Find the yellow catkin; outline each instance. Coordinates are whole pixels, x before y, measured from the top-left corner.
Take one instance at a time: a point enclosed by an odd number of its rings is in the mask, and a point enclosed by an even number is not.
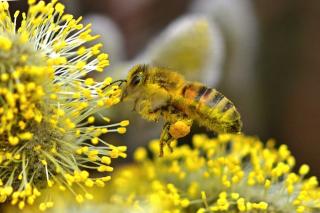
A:
[[[243,135],[224,134],[214,138],[210,138],[204,135],[194,135],[192,146],[185,145],[176,147],[174,152],[161,158],[158,157],[159,146],[157,141],[152,141],[149,146],[152,158],[148,158],[148,149],[140,147],[134,153],[135,164],[125,167],[114,176],[110,189],[112,193],[107,200],[112,204],[121,205],[134,192],[134,198],[132,202],[144,203],[140,208],[150,212],[154,211],[167,212],[187,212],[191,209],[195,212],[266,212],[270,211],[303,212],[309,210],[320,211],[320,193],[317,178],[313,177],[307,178],[303,177],[311,170],[306,164],[301,166],[298,173],[293,173],[293,164],[289,163],[293,158],[287,146],[280,146],[279,149],[269,144],[264,147],[263,142],[254,137]],[[288,201],[283,204],[275,201],[274,197]],[[127,189],[127,185],[133,186]]]
[[[2,68],[0,74],[0,98],[2,102],[0,109],[0,140],[2,147],[0,154],[0,199],[1,203],[9,201],[20,209],[25,209],[29,205],[37,204],[40,211],[45,211],[55,204],[46,198],[42,199],[42,194],[39,190],[45,187],[58,188],[62,191],[71,191],[76,194],[75,199],[78,203],[93,199],[94,195],[87,192],[86,187],[91,188],[95,185],[104,186],[109,179],[107,174],[113,171],[111,164],[111,158],[126,157],[124,145],[117,147],[105,142],[101,136],[109,132],[125,133],[129,122],[125,120],[115,124],[108,124],[109,120],[104,120],[99,127],[94,116],[120,101],[120,88],[115,89],[112,84],[112,79],[108,77],[101,83],[86,75],[93,71],[103,71],[109,63],[108,55],[101,52],[102,44],[96,44],[91,47],[87,42],[95,40],[97,36],[91,34],[91,25],[81,25],[81,17],[76,19],[71,14],[65,14],[65,6],[57,0],[47,3],[43,1],[28,0],[29,7],[26,12],[10,11],[8,2],[0,0],[0,59]],[[91,177],[84,164],[101,173],[100,177]],[[105,146],[96,146],[99,142]],[[89,148],[87,141],[92,143]]]

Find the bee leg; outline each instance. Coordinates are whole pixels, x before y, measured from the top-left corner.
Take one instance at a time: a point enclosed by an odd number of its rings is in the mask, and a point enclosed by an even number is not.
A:
[[[137,98],[134,102],[133,106],[132,111],[136,111],[136,107],[138,102],[138,100]]]
[[[193,121],[194,120],[188,119],[182,119],[184,120],[180,120],[174,123],[169,125],[168,130],[170,137],[170,138],[166,143],[171,152],[173,152],[173,148],[171,146],[171,142],[174,140],[184,137],[190,133],[190,129],[192,125]]]
[[[164,108],[163,106],[159,106],[155,108],[149,111],[148,112],[149,116],[150,114],[150,120],[155,121],[153,122],[158,122],[161,116],[163,116],[163,113],[162,115]]]
[[[168,143],[166,143],[171,153],[173,152],[173,147],[172,149],[171,143],[173,140],[173,138],[172,138],[168,141],[166,142]]]
[[[162,130],[162,132],[160,138],[160,150],[159,157],[163,157],[164,151],[164,147],[166,144],[172,153],[173,150],[170,144],[171,143],[173,139],[169,132],[170,126],[171,124],[167,122],[167,124],[166,122]]]
[[[161,139],[159,144],[160,146],[160,148],[159,157],[163,157],[164,151],[163,153],[164,145],[165,144]]]

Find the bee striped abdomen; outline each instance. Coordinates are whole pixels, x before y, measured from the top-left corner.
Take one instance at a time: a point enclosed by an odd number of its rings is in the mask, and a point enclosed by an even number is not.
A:
[[[197,97],[196,95],[195,101],[205,102],[210,95],[212,91],[212,89],[210,88],[204,87],[206,86],[201,86],[197,92]]]
[[[192,102],[194,103],[190,105],[191,109],[187,112],[201,125],[208,127],[209,129],[219,133],[226,132],[240,132],[242,124],[240,119],[240,115],[236,109],[233,103],[222,94],[216,90],[209,88],[197,83],[190,83],[186,84],[182,91],[183,97],[187,99],[189,103]]]

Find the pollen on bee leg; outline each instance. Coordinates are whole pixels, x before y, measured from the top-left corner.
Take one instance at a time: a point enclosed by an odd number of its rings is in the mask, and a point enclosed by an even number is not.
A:
[[[174,123],[175,124],[170,125],[169,132],[172,137],[176,139],[184,137],[190,133],[190,128],[191,124],[189,120],[180,120]]]

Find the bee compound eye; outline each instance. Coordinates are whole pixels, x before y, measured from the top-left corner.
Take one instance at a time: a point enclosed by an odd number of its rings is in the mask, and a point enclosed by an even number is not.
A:
[[[138,85],[140,83],[141,79],[141,77],[137,75],[135,76],[134,76],[131,82],[131,85],[134,86]]]

